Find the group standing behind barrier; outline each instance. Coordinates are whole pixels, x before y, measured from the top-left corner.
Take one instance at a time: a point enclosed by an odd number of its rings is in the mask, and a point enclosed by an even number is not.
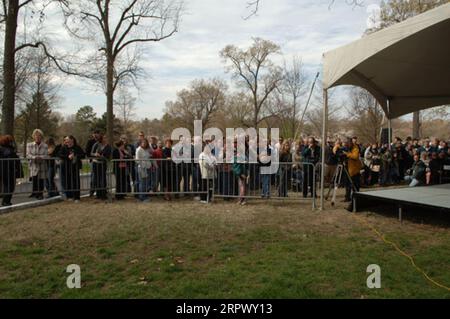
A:
[[[83,192],[100,200],[108,200],[114,195],[116,200],[121,200],[130,195],[143,202],[149,202],[152,196],[162,195],[167,200],[172,200],[172,196],[191,195],[203,203],[209,203],[214,196],[229,200],[235,197],[240,205],[245,205],[248,198],[288,198],[291,191],[297,198],[302,192],[302,171],[309,163],[293,163],[287,144],[280,150],[281,158],[278,170],[270,174],[261,174],[262,168],[268,165],[259,160],[255,163],[250,163],[248,154],[240,154],[235,150],[233,155],[234,163],[223,163],[217,160],[213,147],[207,147],[209,142],[205,144],[199,157],[190,161],[176,162],[172,159],[173,153],[173,141],[166,140],[164,146],[153,139],[151,144],[143,135],[135,145],[130,145],[125,136],[112,147],[105,136],[95,133],[85,149],[91,149],[88,153],[79,146],[74,136],[67,136],[61,145],[56,145],[51,138],[45,144],[43,131],[35,130],[33,134],[33,141],[27,145],[27,154],[25,159],[19,159],[15,151],[15,140],[11,137],[1,145],[1,173],[2,186],[0,194],[3,198],[2,206],[10,206],[12,194],[23,194],[28,191],[27,184],[31,182],[31,197],[44,200],[44,193],[50,198],[61,195],[67,200],[79,202]],[[278,151],[268,144],[264,152],[266,156]],[[315,173],[315,168],[312,163],[307,169]],[[315,186],[311,186],[310,191],[315,194]],[[16,185],[20,185],[20,190],[15,190]],[[220,156],[225,156],[225,149]]]
[[[45,190],[48,198],[61,195],[66,199],[78,202],[83,194],[93,196],[100,200],[122,200],[128,196],[133,196],[144,203],[150,201],[152,196],[162,196],[169,201],[175,197],[190,195],[204,203],[209,203],[214,196],[228,200],[235,198],[243,206],[249,198],[278,199],[292,198],[299,199],[311,197],[315,206],[321,147],[313,137],[297,143],[281,139],[275,146],[268,141],[266,146],[259,145],[255,152],[257,161],[250,162],[252,150],[247,145],[244,152],[223,147],[218,153],[214,146],[214,141],[208,140],[200,145],[203,151],[198,157],[178,162],[172,157],[178,152],[169,138],[163,143],[156,138],[146,139],[144,134],[140,133],[137,143],[131,145],[125,135],[113,147],[105,137],[96,130],[83,150],[72,135],[65,137],[61,145],[57,145],[53,139],[44,142],[44,133],[37,129],[32,133],[33,141],[26,146],[26,158],[19,159],[13,136],[0,136],[0,192],[3,206],[11,206],[12,195],[30,193],[32,197],[42,201]],[[391,181],[392,172],[397,172],[399,180],[403,178],[412,186],[445,182],[450,170],[448,143],[426,142],[421,145],[411,142],[402,144],[398,141],[380,150],[375,144],[364,149],[354,137],[346,143],[332,142],[326,144],[325,182],[330,183],[336,166],[342,162],[348,170],[351,179],[343,182],[347,189],[345,201],[351,200],[352,191],[359,190],[359,185],[372,185],[377,182]],[[276,171],[264,170],[274,164],[274,158],[278,161]],[[194,150],[197,142],[193,141],[189,146]]]

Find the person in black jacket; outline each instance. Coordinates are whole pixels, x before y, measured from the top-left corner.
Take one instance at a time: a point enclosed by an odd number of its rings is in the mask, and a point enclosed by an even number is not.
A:
[[[65,190],[66,198],[69,200],[73,200],[77,202],[80,200],[80,171],[82,168],[82,160],[85,156],[85,154],[81,147],[77,145],[76,139],[72,136],[68,136],[65,144],[59,150],[58,157],[61,158],[61,173],[64,177],[63,182],[64,182],[63,189]]]
[[[129,141],[127,135],[122,135],[120,139],[120,140],[124,145],[124,149],[131,158],[134,159],[136,155],[136,150],[137,150],[134,144],[129,143]],[[133,186],[134,186],[138,185],[136,183],[137,178],[136,173],[137,172],[136,167],[136,163],[133,161],[127,161],[128,167],[128,173],[130,176],[130,188],[131,186],[131,181],[133,182]],[[135,187],[134,192],[137,193],[140,191]]]
[[[56,169],[56,163],[55,158],[57,155],[56,151],[57,152],[58,150],[54,138],[49,138],[46,143],[48,146],[48,155],[49,159],[47,160],[48,174],[45,184],[48,191],[48,198],[52,198],[60,195],[59,194],[55,181]]]
[[[173,142],[170,138],[165,141],[165,146],[162,152],[162,157],[163,161],[161,161],[161,183],[163,190],[165,194],[165,200],[170,201],[171,197],[170,193],[171,193],[175,190],[176,178],[176,172],[177,166],[172,160],[172,150]]]
[[[91,156],[93,159],[92,172],[92,176],[93,180],[94,190],[96,194],[96,198],[102,200],[107,200],[107,170],[108,162],[112,155],[112,149],[108,142],[107,136],[101,136],[99,141],[93,147],[91,152]]]
[[[302,155],[303,161],[305,164],[303,168],[304,175],[303,182],[303,195],[305,199],[308,195],[309,190],[312,198],[315,194],[314,175],[314,166],[320,161],[321,155],[321,150],[316,141],[313,137],[308,139],[308,146],[303,150]]]
[[[291,175],[292,155],[290,151],[290,145],[288,141],[286,141],[281,145],[279,160],[280,164],[279,171],[279,186],[278,193],[279,197],[288,197],[288,184]]]
[[[2,193],[2,206],[10,206],[13,204],[11,202],[13,194],[15,190],[16,178],[23,178],[23,173],[20,160],[16,152],[16,148],[14,139],[11,135],[0,136],[0,177],[2,188],[1,195]]]
[[[436,185],[440,184],[441,179],[441,175],[443,164],[443,162],[439,157],[438,153],[432,153],[431,155],[431,159],[429,163],[429,167],[431,174],[431,185]]]
[[[133,155],[126,149],[127,145],[122,140],[116,143],[116,148],[113,150],[112,157],[114,161],[113,165],[113,169],[116,180],[116,200],[123,200],[127,193],[131,193],[131,185],[130,172],[131,166]]]
[[[101,137],[101,134],[99,130],[95,130],[88,140],[88,141],[85,148],[85,153],[87,157],[90,157],[94,146],[96,144],[100,141]],[[94,179],[92,178],[90,182],[90,196],[92,197],[94,194],[95,193],[94,188],[95,187],[94,183]],[[91,172],[93,169],[92,160],[91,163]]]

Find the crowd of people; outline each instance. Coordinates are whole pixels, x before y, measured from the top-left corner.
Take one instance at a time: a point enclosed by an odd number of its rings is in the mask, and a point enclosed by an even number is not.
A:
[[[412,187],[420,185],[437,185],[449,180],[448,171],[446,169],[450,164],[450,150],[447,142],[436,139],[427,139],[421,140],[409,138],[405,141],[397,137],[392,145],[381,145],[375,144],[367,146],[364,151],[364,161],[365,165],[364,184],[370,186],[376,184],[383,186],[395,184],[405,181]]]
[[[338,139],[328,142],[326,161],[327,167],[326,180],[330,181],[331,177],[339,163],[346,164],[354,189],[358,190],[362,186],[367,187],[397,185],[405,182],[411,187],[442,184],[450,181],[450,151],[448,142],[435,139],[414,139],[409,137],[404,141],[397,136],[391,144],[387,143],[382,145],[377,143],[364,145],[358,144],[358,138],[354,137],[347,144]],[[354,146],[350,160],[345,154],[342,158],[342,152],[349,148],[349,144]],[[346,192],[346,202],[351,199],[350,191]]]
[[[313,136],[296,141],[281,138],[278,143],[264,142],[256,148],[256,162],[249,162],[251,149],[248,142],[244,152],[240,153],[236,147],[232,153],[227,152],[226,142],[217,153],[217,142],[212,138],[205,141],[195,139],[187,141],[194,155],[194,148],[199,145],[202,151],[197,161],[173,162],[174,141],[167,139],[162,141],[155,137],[147,138],[141,131],[135,143],[130,143],[125,135],[113,144],[99,131],[93,132],[84,148],[80,146],[74,136],[65,136],[59,145],[52,137],[44,141],[44,133],[37,128],[32,135],[33,140],[26,148],[27,169],[32,187],[31,197],[40,200],[44,199],[44,189],[49,198],[62,195],[68,200],[79,202],[81,197],[81,173],[85,168],[90,174],[89,195],[105,201],[111,189],[110,172],[115,176],[115,198],[120,201],[131,194],[144,203],[150,201],[152,195],[159,194],[169,201],[175,196],[190,194],[203,203],[209,203],[213,189],[226,199],[237,198],[240,205],[246,205],[246,199],[251,192],[267,199],[271,197],[275,187],[278,197],[288,197],[290,190],[302,194],[304,198],[316,196],[316,186],[319,176],[322,147]],[[336,170],[341,164],[345,169],[341,183],[346,189],[345,201],[350,201],[354,191],[359,191],[361,186],[368,187],[376,185],[386,186],[406,182],[412,187],[420,185],[433,185],[449,181],[450,151],[448,143],[444,141],[424,139],[420,140],[409,138],[405,141],[398,138],[391,144],[380,145],[376,144],[361,145],[357,137],[327,141],[325,149],[325,184],[336,183]],[[10,206],[16,185],[16,179],[24,178],[25,170],[17,153],[14,138],[10,136],[0,136],[0,161],[2,206]],[[280,161],[276,171],[261,170],[270,167],[273,157]],[[59,175],[59,185],[54,180]],[[220,160],[232,157],[232,161]]]

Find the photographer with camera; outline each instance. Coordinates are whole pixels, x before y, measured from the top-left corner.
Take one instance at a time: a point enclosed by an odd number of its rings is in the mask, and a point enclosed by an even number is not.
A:
[[[362,164],[360,158],[360,150],[358,145],[354,144],[352,139],[350,137],[344,144],[344,149],[341,149],[340,153],[342,154],[340,158],[344,161],[344,166],[348,173],[344,175],[345,177],[346,193],[345,198],[345,202],[350,202],[353,196],[353,192],[359,192],[360,188],[360,184]]]

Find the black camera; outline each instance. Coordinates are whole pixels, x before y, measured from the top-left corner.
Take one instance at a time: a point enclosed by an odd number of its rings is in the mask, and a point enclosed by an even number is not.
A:
[[[336,153],[336,156],[339,163],[340,164],[345,164],[348,158],[346,154],[346,152],[349,150],[345,147],[340,147]]]

